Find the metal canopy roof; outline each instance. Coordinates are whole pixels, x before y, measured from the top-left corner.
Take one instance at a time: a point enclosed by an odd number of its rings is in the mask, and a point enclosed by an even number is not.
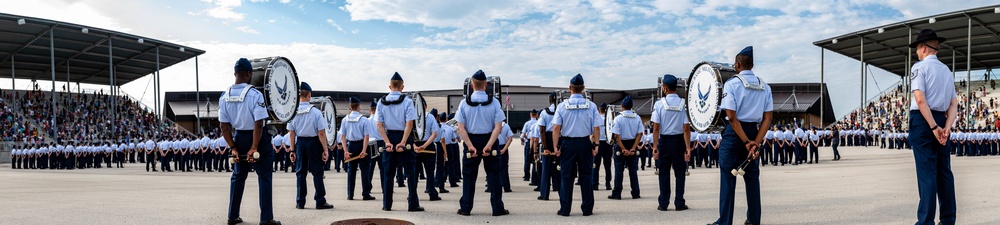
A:
[[[51,80],[52,59],[50,49],[50,30],[54,41],[54,56],[56,81],[66,81],[68,69],[69,81],[82,83],[108,85],[111,78],[109,71],[109,45],[112,45],[111,53],[115,70],[114,79],[116,85],[121,85],[155,72],[158,52],[160,70],[205,53],[205,51],[185,46],[130,34],[64,22],[0,13],[0,78],[11,78],[13,60],[15,79]]]
[[[971,70],[980,70],[1000,67],[1000,5],[989,6],[947,13],[870,28],[815,42],[812,44],[846,56],[854,59],[861,60],[861,45],[863,41],[864,62],[900,76],[907,76],[907,61],[908,53],[912,53],[912,62],[917,61],[917,54],[907,47],[913,37],[923,29],[934,29],[938,35],[947,39],[940,49],[938,56],[941,61],[956,71],[966,71],[970,48],[969,39],[971,38]],[[969,26],[971,20],[971,36]]]

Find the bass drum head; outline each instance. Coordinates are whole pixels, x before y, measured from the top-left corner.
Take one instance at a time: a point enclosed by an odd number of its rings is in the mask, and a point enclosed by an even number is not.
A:
[[[253,73],[251,84],[260,90],[265,96],[265,104],[268,110],[269,116],[274,122],[281,123],[287,123],[296,115],[297,107],[298,88],[299,84],[298,77],[293,65],[287,58],[281,57],[270,57],[266,58],[260,58],[251,60],[253,68]]]
[[[608,144],[612,144],[612,146],[614,142],[613,137],[613,132],[614,118],[618,115],[620,106],[612,105],[608,105],[606,110],[605,119],[605,129],[604,131],[606,136],[606,140]]]
[[[311,104],[322,112],[324,120],[327,122],[327,126],[325,129],[326,138],[329,145],[336,145],[335,140],[336,140],[338,128],[336,119],[337,115],[337,109],[334,103],[330,97],[326,96],[320,97],[313,97],[309,100]]]
[[[413,92],[411,94],[411,98],[414,103],[414,108],[417,114],[417,118],[414,122],[415,129],[411,132],[414,134],[415,140],[413,141],[418,141],[423,139],[425,134],[426,116],[426,112],[424,108],[424,103],[422,95],[419,93]]]
[[[720,117],[719,112],[719,104],[721,101],[721,86],[722,88],[721,78],[717,63],[703,62],[697,65],[693,70],[688,80],[687,100],[688,114],[690,126],[696,131],[701,132],[711,129]]]

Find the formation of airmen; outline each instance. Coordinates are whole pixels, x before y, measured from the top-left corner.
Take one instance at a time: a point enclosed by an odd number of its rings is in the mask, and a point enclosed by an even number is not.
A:
[[[263,121],[269,117],[263,105],[263,94],[249,86],[252,68],[248,59],[239,59],[234,68],[236,81],[219,100],[220,136],[174,136],[159,141],[149,140],[120,143],[55,144],[23,147],[14,150],[14,169],[75,169],[108,167],[138,160],[145,163],[148,171],[168,171],[232,172],[228,224],[241,224],[240,209],[245,182],[250,171],[257,174],[260,194],[261,224],[281,224],[273,218],[271,173],[292,169],[296,175],[296,209],[306,208],[308,186],[306,177],[312,176],[315,209],[335,208],[327,201],[324,179],[332,164],[339,171],[342,163],[347,174],[347,200],[355,200],[356,183],[360,180],[362,201],[376,200],[372,193],[375,168],[381,173],[382,211],[392,211],[394,187],[407,188],[406,211],[421,212],[418,179],[426,180],[423,193],[429,201],[443,200],[438,194],[449,193],[445,186],[462,188],[457,214],[467,216],[472,214],[480,167],[486,172],[486,188],[493,217],[511,214],[504,205],[503,194],[511,192],[509,174],[509,148],[514,136],[497,99],[486,92],[487,76],[479,70],[470,77],[473,93],[461,102],[456,112],[451,114],[433,109],[419,122],[413,98],[403,93],[403,77],[396,72],[389,81],[389,94],[371,103],[368,118],[361,114],[361,101],[354,96],[349,99],[351,112],[343,119],[333,143],[328,143],[325,130],[328,123],[310,103],[312,89],[306,81],[300,84],[298,115],[286,125],[287,133],[271,135],[264,131]],[[532,111],[520,135],[524,148],[524,180],[537,187],[538,200],[548,201],[554,191],[560,200],[557,215],[570,216],[573,211],[573,190],[579,187],[582,202],[578,205],[583,216],[594,215],[594,192],[600,188],[600,170],[603,162],[605,190],[612,190],[607,199],[622,200],[624,174],[628,173],[631,199],[641,198],[637,172],[651,166],[657,170],[659,189],[657,211],[669,211],[671,201],[676,212],[689,209],[684,196],[687,171],[701,167],[719,169],[721,175],[719,217],[710,224],[733,224],[736,177],[742,177],[748,202],[745,224],[761,224],[760,166],[794,165],[819,163],[818,147],[833,146],[835,160],[841,159],[836,146],[879,146],[891,149],[911,148],[907,131],[867,130],[859,127],[823,129],[802,126],[798,123],[772,124],[770,86],[753,73],[753,50],[748,46],[735,57],[734,67],[739,74],[725,82],[720,108],[727,114],[723,132],[698,133],[689,128],[686,101],[676,95],[678,78],[668,74],[662,77],[662,97],[655,102],[649,124],[645,124],[633,110],[632,96],[622,99],[622,112],[613,118],[609,137],[605,132],[606,105],[599,106],[584,96],[585,84],[583,76],[578,74],[569,80],[570,97],[560,102],[556,93],[549,94],[549,107]],[[957,130],[946,137],[952,153],[961,156],[997,155],[999,148],[997,130],[981,129],[967,131]],[[414,123],[423,123],[423,138],[414,138]]]
[[[204,172],[225,171],[231,172],[228,161],[227,146],[222,138],[205,136],[198,138],[188,135],[184,135],[156,141],[149,139],[141,141],[125,141],[117,144],[108,142],[104,143],[70,143],[60,142],[47,145],[33,145],[18,147],[12,150],[12,169],[63,169],[67,170],[93,168],[124,168],[125,164],[145,163],[147,171],[157,172],[157,163],[161,164],[158,171],[167,172],[180,171],[187,172],[200,171]]]

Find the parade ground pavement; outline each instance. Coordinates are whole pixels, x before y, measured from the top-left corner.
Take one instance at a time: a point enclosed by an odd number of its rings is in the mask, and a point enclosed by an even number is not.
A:
[[[651,167],[639,172],[641,199],[630,199],[627,176],[622,200],[607,199],[611,191],[603,190],[605,172],[601,172],[601,190],[595,192],[596,205],[592,216],[583,217],[580,208],[580,189],[575,189],[571,217],[556,216],[559,206],[558,195],[553,193],[550,201],[536,200],[538,193],[522,179],[522,148],[516,145],[511,148],[510,173],[513,192],[502,195],[510,216],[492,217],[488,194],[484,192],[484,172],[480,173],[472,216],[456,215],[462,188],[448,188],[452,193],[441,194],[442,201],[427,201],[428,195],[423,193],[425,182],[420,180],[419,199],[426,212],[406,212],[406,188],[396,188],[393,212],[382,211],[382,196],[377,174],[373,182],[375,201],[361,201],[360,184],[353,202],[346,199],[346,173],[327,172],[325,181],[328,200],[336,209],[316,210],[312,198],[313,188],[310,177],[306,209],[295,209],[295,177],[293,173],[274,173],[273,196],[275,218],[285,224],[325,224],[353,218],[392,218],[420,224],[706,224],[714,221],[718,216],[720,169],[693,169],[687,178],[686,199],[690,210],[675,212],[672,200],[668,211],[657,211],[658,182]],[[0,224],[225,224],[230,182],[230,173],[161,173],[146,172],[143,164],[129,164],[123,169],[45,170],[12,170],[9,163],[0,167]],[[763,215],[762,224],[911,224],[915,222],[918,199],[913,154],[908,150],[890,150],[873,147],[841,147],[842,160],[833,162],[831,148],[821,148],[821,163],[792,166],[763,167],[761,175]],[[959,224],[1000,224],[1000,162],[1000,157],[953,157],[952,162],[957,192]],[[248,224],[258,224],[259,217],[257,177],[252,172],[247,181],[241,216]],[[737,180],[734,223],[742,225],[747,207],[743,180]]]

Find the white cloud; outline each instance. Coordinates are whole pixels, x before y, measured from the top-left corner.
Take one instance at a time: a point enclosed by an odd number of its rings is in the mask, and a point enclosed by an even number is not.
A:
[[[292,0],[279,0],[279,2],[284,4],[288,4],[292,2]]]
[[[257,31],[256,30],[251,28],[248,26],[238,26],[240,27],[236,27],[235,29],[241,32],[258,35],[261,33]]]
[[[327,18],[326,23],[334,27],[339,31],[343,33],[344,31],[342,27],[333,20],[332,19],[328,19]]]
[[[234,11],[234,10],[242,5],[242,0],[206,0],[211,4],[213,4],[213,6],[205,11],[208,16],[219,19],[236,22],[243,21],[245,17],[245,14]]]

